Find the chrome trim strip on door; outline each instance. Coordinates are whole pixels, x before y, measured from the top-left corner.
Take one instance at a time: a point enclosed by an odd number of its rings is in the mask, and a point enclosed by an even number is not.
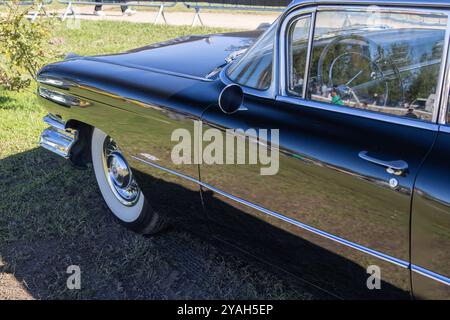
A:
[[[221,195],[229,199],[237,202],[288,223],[315,234],[346,246],[357,250],[393,264],[403,268],[410,269],[413,271],[422,275],[450,286],[450,278],[441,275],[416,265],[412,265],[408,262],[377,251],[323,231],[290,218],[250,202],[227,193],[199,180],[151,162],[132,155],[131,158],[155,168],[175,175],[197,184]]]
[[[411,270],[426,277],[430,278],[446,285],[450,285],[450,279],[446,277],[439,274],[433,272],[429,270],[413,264],[411,266]]]

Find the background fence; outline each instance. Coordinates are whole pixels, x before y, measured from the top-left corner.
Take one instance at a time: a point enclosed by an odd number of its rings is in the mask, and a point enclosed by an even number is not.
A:
[[[203,22],[200,13],[201,9],[208,9],[231,10],[242,10],[265,11],[282,11],[293,0],[205,0],[203,1],[185,1],[184,4],[187,8],[191,8],[195,10],[195,14],[192,22],[192,26],[196,25],[197,22],[203,25]]]
[[[209,6],[234,7],[240,7],[244,6],[249,7],[264,7],[268,8],[281,7],[285,7],[290,4],[291,0],[206,0],[202,1],[185,1],[184,3],[192,6],[193,5],[201,6],[205,7]]]
[[[155,18],[154,23],[155,24],[162,18],[167,25],[164,9],[168,7],[173,7],[177,4],[178,0],[154,1],[155,0],[137,1],[131,1],[121,2],[118,0],[62,0],[58,0],[59,3],[67,5],[66,9],[62,17],[62,20],[65,20],[69,15],[73,15],[75,17],[76,13],[74,9],[73,5],[119,5],[117,6],[129,5],[145,7],[158,7],[159,10]]]
[[[38,17],[40,13],[44,8],[47,5],[51,4],[54,1],[52,0],[44,0],[37,2],[39,1],[34,0],[30,0],[28,1],[18,1],[19,5],[25,5],[30,6],[36,3],[38,3],[38,7],[37,5],[36,10],[33,14],[32,12],[31,21],[33,22]],[[0,5],[5,5],[13,2],[10,0],[0,0]],[[46,15],[48,15],[48,13],[44,10]]]
[[[265,11],[282,11],[285,7],[289,5],[292,0],[213,0],[191,1],[166,0],[162,1],[152,0],[130,1],[108,0],[58,0],[59,3],[67,6],[61,18],[65,20],[69,15],[76,16],[74,5],[115,5],[119,6],[128,5],[140,7],[157,7],[159,10],[154,20],[155,25],[162,18],[165,24],[167,22],[164,9],[170,7],[175,7],[178,3],[182,3],[186,8],[195,10],[195,14],[191,25],[199,23],[203,26],[203,22],[199,12],[203,9],[224,10],[242,10]],[[44,0],[39,4],[39,8],[32,17],[33,22],[37,18],[41,9],[45,6],[51,4],[54,0]],[[25,0],[19,3],[23,5],[31,5],[37,1]],[[8,3],[8,0],[0,0],[0,5]]]
[[[19,4],[22,5],[31,5],[38,1],[28,0],[30,1],[19,1]],[[12,3],[14,1],[10,0],[2,0],[1,2],[0,0],[0,5],[3,5],[8,3]],[[43,0],[42,2],[45,4],[49,4],[52,3],[53,0]]]

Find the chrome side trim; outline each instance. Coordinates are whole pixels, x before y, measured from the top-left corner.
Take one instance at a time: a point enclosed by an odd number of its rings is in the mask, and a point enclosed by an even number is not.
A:
[[[39,96],[43,98],[52,102],[68,108],[75,107],[86,107],[90,105],[90,103],[84,100],[79,99],[78,97],[57,91],[48,89],[40,86],[37,91]]]
[[[199,180],[148,161],[132,155],[134,159],[158,169],[172,174],[198,184],[225,197],[245,205],[259,211],[284,221],[321,236],[355,249],[366,253],[381,259],[395,264],[404,268],[408,268],[409,263],[374,250],[365,247],[315,228],[290,218],[257,205],[240,198],[236,197]]]
[[[227,193],[208,184],[200,181],[194,178],[164,167],[149,161],[140,158],[136,156],[132,155],[131,158],[155,168],[175,175],[197,184],[221,195],[229,199],[237,202],[288,223],[315,234],[333,241],[388,262],[403,268],[409,269],[422,275],[450,286],[450,278],[444,276],[405,261],[380,252],[366,247],[318,229],[265,208],[250,202]]]
[[[436,273],[429,270],[413,264],[411,264],[411,270],[416,273],[420,274],[426,277],[430,278],[443,284],[448,285],[450,286],[450,280],[449,278]]]

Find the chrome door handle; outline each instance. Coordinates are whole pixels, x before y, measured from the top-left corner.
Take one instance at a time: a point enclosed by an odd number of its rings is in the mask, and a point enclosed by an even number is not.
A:
[[[386,161],[375,158],[368,155],[368,151],[363,151],[359,152],[359,157],[364,160],[375,164],[386,168],[386,171],[390,174],[398,175],[399,176],[405,173],[408,169],[408,163],[402,160]]]

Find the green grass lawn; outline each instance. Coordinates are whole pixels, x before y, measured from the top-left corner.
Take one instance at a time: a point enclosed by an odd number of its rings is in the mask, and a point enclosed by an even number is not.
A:
[[[33,88],[20,93],[0,92],[0,234],[0,299],[33,298],[55,299],[68,298],[153,298],[166,299],[211,298],[250,299],[254,298],[303,299],[312,297],[311,291],[287,281],[283,276],[270,273],[261,266],[222,253],[201,240],[178,230],[172,230],[152,238],[146,238],[132,233],[117,225],[109,215],[101,199],[92,170],[79,171],[71,167],[68,162],[38,147],[37,142],[44,125],[41,120],[46,112],[36,103]],[[186,34],[220,32],[224,30],[201,28],[158,26],[145,24],[81,21],[81,29],[67,29],[63,22],[55,27],[50,45],[54,46],[63,54],[70,52],[87,55],[117,52]],[[66,268],[72,264],[81,266],[82,276],[82,289],[71,291],[66,288]]]

